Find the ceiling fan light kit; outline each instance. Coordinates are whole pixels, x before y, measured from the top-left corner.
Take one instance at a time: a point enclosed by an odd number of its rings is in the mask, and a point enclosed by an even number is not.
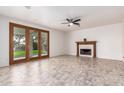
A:
[[[72,24],[74,23],[69,23],[70,26],[74,25]]]

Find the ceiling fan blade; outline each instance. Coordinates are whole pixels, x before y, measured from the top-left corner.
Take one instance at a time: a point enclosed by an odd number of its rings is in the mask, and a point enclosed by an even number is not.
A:
[[[60,23],[63,24],[70,24],[68,23]]]
[[[80,28],[80,24],[78,23],[72,23],[79,26]]]
[[[70,22],[70,19],[66,18],[67,21]]]
[[[73,22],[77,22],[82,20],[80,19],[76,19],[78,20],[74,20]]]

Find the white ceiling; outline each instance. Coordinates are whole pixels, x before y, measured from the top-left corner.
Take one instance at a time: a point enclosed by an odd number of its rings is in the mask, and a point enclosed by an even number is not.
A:
[[[122,21],[124,18],[124,7],[120,6],[119,7],[115,6],[111,7],[107,6],[32,6],[31,9],[28,9],[22,6],[1,6],[0,9],[0,14],[3,15],[22,20],[35,23],[45,27],[51,29],[62,31],[78,30],[81,29],[93,27],[114,23]],[[76,26],[68,27],[67,25],[63,24],[60,23],[65,22],[65,19],[68,18],[72,18],[74,17],[81,17],[82,21],[81,22],[80,21],[81,25],[80,27]]]

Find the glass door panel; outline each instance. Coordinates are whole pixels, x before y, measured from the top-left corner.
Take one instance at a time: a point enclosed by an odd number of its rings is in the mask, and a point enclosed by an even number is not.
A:
[[[38,57],[38,32],[34,31],[35,30],[30,30],[30,35],[29,36],[30,40],[29,38],[30,42],[30,45],[29,43],[30,49],[29,47],[30,51],[29,54],[30,52],[30,58],[34,57]]]
[[[13,46],[14,56],[14,60],[26,59],[24,58],[26,58],[26,54],[25,45],[26,47],[25,38],[25,29],[24,28],[14,27],[14,33],[13,40],[14,48]]]
[[[48,54],[48,33],[46,32],[41,32],[41,56],[47,56]]]

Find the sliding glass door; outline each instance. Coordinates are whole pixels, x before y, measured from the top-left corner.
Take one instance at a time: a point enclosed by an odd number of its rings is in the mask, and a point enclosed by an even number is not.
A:
[[[49,31],[42,30],[35,28],[30,27],[17,24],[11,23],[10,24],[10,64],[12,64],[20,62],[25,62],[31,60],[35,58],[41,59],[45,57],[49,57]]]
[[[13,59],[16,60],[25,59],[26,57],[26,49],[25,51],[26,46],[25,39],[26,41],[25,33],[25,29],[23,28],[18,27],[14,27],[13,31],[14,30],[13,34],[14,32],[13,41],[14,47],[13,48],[14,54]]]
[[[46,32],[41,32],[41,56],[48,56],[48,45],[49,47],[48,42],[48,33]]]
[[[30,57],[30,58],[34,57],[38,57],[39,52],[38,47],[38,32],[34,30],[30,30],[30,35],[29,37],[30,39],[29,38],[30,42],[29,46],[30,46],[29,48],[30,50],[29,49],[30,53],[29,51]]]

